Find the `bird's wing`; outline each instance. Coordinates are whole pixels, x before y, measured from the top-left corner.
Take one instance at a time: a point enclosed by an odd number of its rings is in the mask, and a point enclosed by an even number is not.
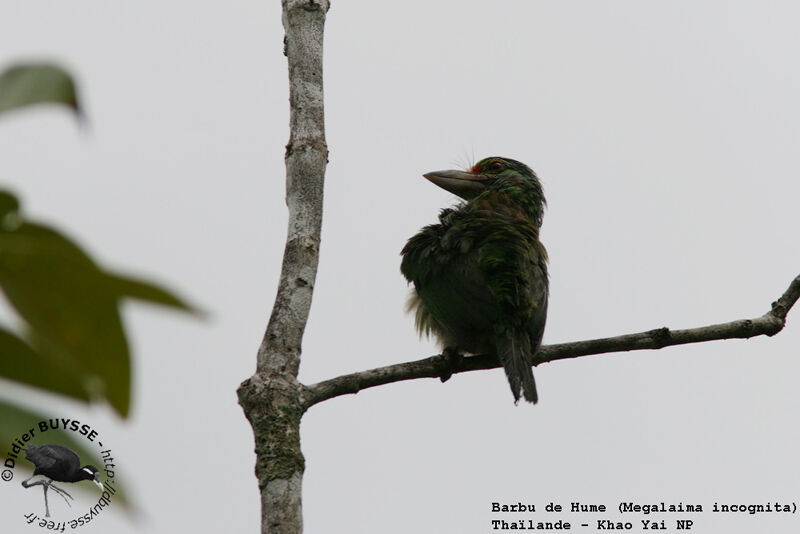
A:
[[[43,470],[48,469],[56,464],[58,459],[52,451],[47,446],[31,447],[29,446],[26,450],[26,459],[35,465],[36,469]]]
[[[538,348],[543,332],[546,317],[548,289],[547,260],[546,251],[538,240],[538,233],[533,226],[522,224],[500,224],[480,247],[484,252],[482,264],[498,308],[499,320],[494,327],[495,352],[504,369],[516,402],[522,396],[531,403],[537,403],[538,397],[530,360]]]
[[[80,464],[79,456],[70,449],[59,445],[45,445],[33,448],[29,446],[30,451],[26,451],[26,459],[34,463],[38,469],[43,470],[52,467],[58,463],[67,461],[73,464]]]
[[[532,310],[528,321],[526,327],[530,340],[530,349],[532,354],[535,354],[541,343],[545,326],[548,306],[548,277],[546,269],[543,265],[537,265],[533,268],[539,272],[531,280],[529,284],[529,292],[531,300],[535,305]]]
[[[538,230],[532,225],[504,218],[489,219],[489,229],[477,247],[480,252],[479,266],[495,300],[502,309],[502,314],[505,318],[514,319],[517,325],[526,325],[533,316],[546,311],[546,299],[548,283],[546,264],[547,260],[546,251],[538,240]]]

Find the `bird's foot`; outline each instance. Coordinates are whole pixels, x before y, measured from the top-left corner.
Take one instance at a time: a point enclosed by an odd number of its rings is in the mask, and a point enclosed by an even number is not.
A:
[[[49,509],[49,505],[47,497],[47,491],[50,489],[61,497],[71,508],[71,503],[66,499],[68,498],[74,500],[74,499],[68,492],[57,486],[50,480],[38,480],[34,482],[28,482],[34,477],[32,476],[22,482],[23,487],[28,488],[35,486],[42,486],[45,501],[46,511],[45,517],[50,518]]]
[[[447,347],[442,351],[441,357],[445,363],[445,367],[440,377],[441,382],[445,382],[450,379],[454,371],[461,367],[464,356],[454,347]]]
[[[71,507],[71,503],[66,499],[74,500],[74,498],[66,491],[52,483],[48,481],[47,486],[57,494],[62,497],[67,504]]]

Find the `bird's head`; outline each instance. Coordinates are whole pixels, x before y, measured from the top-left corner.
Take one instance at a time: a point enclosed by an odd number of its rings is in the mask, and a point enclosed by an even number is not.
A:
[[[492,194],[501,195],[516,204],[528,214],[540,226],[545,201],[541,184],[534,171],[524,164],[513,159],[494,156],[483,159],[468,170],[445,170],[426,173],[424,177],[436,185],[468,201],[478,201]]]
[[[106,489],[100,481],[100,472],[95,466],[91,465],[87,465],[81,468],[81,480],[90,480],[102,490]]]

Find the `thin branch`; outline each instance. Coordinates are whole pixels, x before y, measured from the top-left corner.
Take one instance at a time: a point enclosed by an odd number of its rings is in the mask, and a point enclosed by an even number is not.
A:
[[[683,330],[671,330],[666,327],[638,333],[599,339],[542,346],[535,356],[535,364],[596,354],[661,348],[676,345],[734,338],[749,338],[762,335],[773,336],[783,329],[787,314],[800,296],[800,275],[798,275],[779,299],[773,303],[770,311],[760,317]],[[439,378],[446,381],[453,373],[499,368],[499,362],[492,355],[479,355],[453,360],[439,354],[425,359],[378,368],[342,376],[304,387],[301,397],[305,409],[325,400],[342,395],[357,393],[361,390],[389,383],[420,378]]]
[[[286,175],[286,201],[289,211],[288,230],[279,285],[273,310],[258,353],[257,372],[289,373],[296,378],[299,367],[302,338],[308,317],[318,265],[323,203],[323,187],[328,151],[325,139],[322,64],[323,31],[326,13],[330,5],[328,0],[283,0],[283,22],[285,29],[284,52],[288,59],[290,90],[290,138],[285,151]]]

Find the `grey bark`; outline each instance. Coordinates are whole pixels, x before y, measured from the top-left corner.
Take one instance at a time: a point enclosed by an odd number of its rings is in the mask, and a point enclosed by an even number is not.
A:
[[[238,390],[239,402],[255,433],[256,473],[261,494],[261,533],[298,534],[302,532],[301,490],[304,461],[300,446],[299,427],[303,410],[299,398],[303,387],[297,382],[300,360],[302,338],[308,317],[318,265],[322,214],[324,175],[328,154],[324,133],[324,117],[322,71],[323,28],[330,2],[326,0],[283,0],[284,47],[288,62],[290,89],[290,138],[286,148],[286,201],[289,212],[287,237],[277,295],[264,337],[258,351],[256,374],[241,384]]]

